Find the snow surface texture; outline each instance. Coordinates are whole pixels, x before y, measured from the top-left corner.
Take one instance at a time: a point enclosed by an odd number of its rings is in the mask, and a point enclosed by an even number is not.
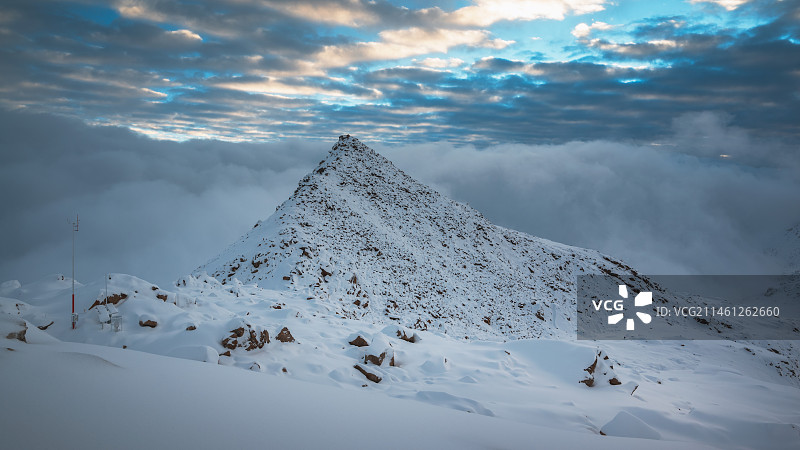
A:
[[[78,287],[78,306],[81,317],[76,330],[69,328],[70,278],[55,275],[5,291],[0,308],[0,392],[6,406],[0,413],[0,432],[9,448],[51,448],[55,447],[94,448],[187,447],[217,448],[232,442],[281,448],[585,448],[796,448],[800,440],[800,390],[774,368],[780,361],[798,358],[779,343],[743,343],[719,341],[607,342],[537,339],[502,341],[465,340],[431,330],[424,331],[319,313],[326,301],[235,283],[222,284],[213,277],[189,277],[167,290],[130,275],[110,274],[107,297],[104,279]],[[116,307],[122,315],[122,331],[113,331],[90,306],[98,300],[119,298]],[[249,349],[248,330],[269,332],[269,342]],[[242,344],[230,349],[221,343],[241,329]],[[286,327],[296,341],[280,342],[276,336]],[[139,325],[143,317],[156,323],[155,327]],[[374,375],[380,382],[370,381],[364,373]]]
[[[194,272],[195,277],[207,272],[225,283],[238,281],[272,289],[293,289],[306,297],[322,299],[339,316],[383,323],[392,322],[420,330],[431,329],[469,338],[489,338],[570,337],[575,335],[575,276],[582,274],[625,273],[638,278],[638,274],[624,263],[594,251],[560,244],[494,225],[471,207],[451,200],[412,179],[379,154],[349,135],[341,137],[328,156],[300,182],[297,190],[267,220],[257,223],[253,229],[215,258]]]

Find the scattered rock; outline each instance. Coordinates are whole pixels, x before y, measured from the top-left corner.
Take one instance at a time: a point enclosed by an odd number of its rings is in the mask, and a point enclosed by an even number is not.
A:
[[[21,331],[9,333],[7,336],[7,339],[14,339],[27,343],[26,337],[27,329],[27,324],[24,324],[24,327]]]
[[[108,303],[116,305],[121,301],[127,299],[128,295],[124,293],[119,293],[108,296],[101,300],[97,300],[91,305],[89,309],[91,309],[101,304],[108,304]]]
[[[595,372],[598,360],[597,361],[597,356],[594,361],[590,366],[585,369],[584,370],[588,372],[591,375]]]
[[[373,382],[376,383],[380,383],[383,379],[372,373],[367,371],[360,366],[361,365],[355,364],[354,368],[363,374],[368,380]]]
[[[599,383],[603,383],[606,381],[613,386],[621,385],[622,383],[617,377],[613,370],[613,364],[606,363],[609,359],[603,350],[599,350],[596,354],[593,363],[583,370],[589,374],[586,379],[579,381],[589,387],[593,387]]]
[[[256,331],[250,324],[246,324],[246,325],[230,331],[231,335],[225,338],[221,341],[221,345],[225,348],[233,350],[239,347],[245,348],[245,350],[250,351],[263,348],[265,344],[270,343],[269,335],[267,330]]]
[[[186,329],[186,331],[193,331],[197,329],[198,328],[194,325],[189,325]]]
[[[230,350],[226,350],[226,351],[220,354],[220,356],[225,356],[230,357],[231,355],[231,354]]]
[[[282,329],[276,337],[276,340],[286,343],[291,342],[295,342],[295,340],[287,327],[283,327]]]
[[[156,297],[161,300],[165,302],[167,301],[167,295],[165,294],[157,294]]]
[[[386,352],[384,351],[378,356],[367,354],[364,358],[364,362],[365,364],[370,363],[375,364],[373,365],[381,366],[386,356]]]
[[[157,322],[153,320],[146,320],[144,321],[140,320],[138,324],[142,327],[147,327],[154,328],[157,326]]]
[[[281,369],[283,373],[288,373],[288,371],[286,367],[284,367]]]
[[[363,337],[359,335],[353,340],[349,342],[349,344],[355,346],[360,347],[364,347],[369,345],[369,344]]]
[[[409,337],[405,332],[406,331],[398,330],[397,335],[400,339],[411,343],[415,343],[419,341],[419,337],[415,332],[413,335]]]
[[[55,321],[51,321],[50,323],[46,325],[38,326],[37,328],[41,330],[45,330],[51,326],[54,322]]]

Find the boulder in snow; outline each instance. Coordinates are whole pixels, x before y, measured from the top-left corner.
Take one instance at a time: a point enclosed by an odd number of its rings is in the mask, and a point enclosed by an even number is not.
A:
[[[287,327],[283,327],[276,337],[276,340],[286,343],[289,342],[295,342],[294,338]]]

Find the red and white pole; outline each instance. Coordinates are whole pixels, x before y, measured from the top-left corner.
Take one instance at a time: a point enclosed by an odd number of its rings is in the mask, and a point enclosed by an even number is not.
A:
[[[72,247],[72,313],[71,317],[72,323],[72,329],[74,330],[76,326],[77,318],[75,311],[75,234],[78,230],[79,222],[79,217],[76,213],[76,220],[73,224]]]

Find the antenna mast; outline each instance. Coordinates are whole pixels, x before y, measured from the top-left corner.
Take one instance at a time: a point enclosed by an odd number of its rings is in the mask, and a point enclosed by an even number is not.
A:
[[[78,317],[75,313],[75,235],[79,228],[79,217],[76,213],[76,220],[72,224],[73,228],[72,239],[72,317],[71,315],[72,323],[72,329],[75,329]]]

